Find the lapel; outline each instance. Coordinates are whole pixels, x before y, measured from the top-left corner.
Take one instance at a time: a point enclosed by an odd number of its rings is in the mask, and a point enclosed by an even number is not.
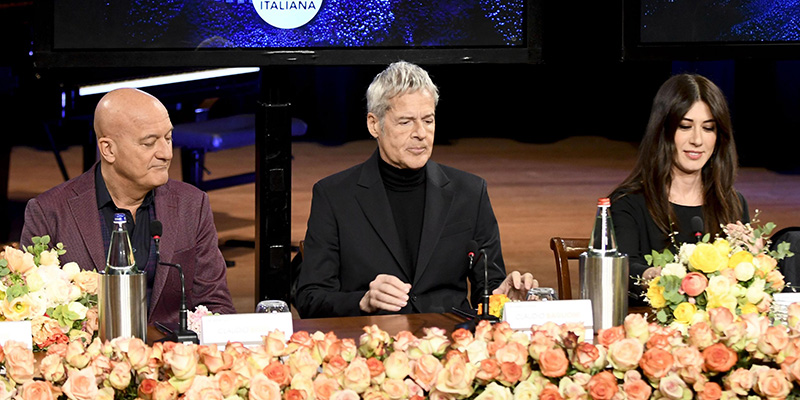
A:
[[[410,268],[405,262],[401,248],[399,238],[389,202],[379,171],[378,160],[379,154],[377,149],[371,157],[362,166],[355,194],[358,203],[370,224],[389,250],[397,263],[405,273],[407,281],[411,281]]]
[[[77,179],[73,188],[75,196],[70,198],[67,202],[69,210],[74,220],[74,224],[89,254],[94,269],[99,272],[104,271],[106,263],[106,257],[100,222],[95,185],[95,174],[96,168],[100,168],[97,162],[92,170],[88,173],[84,173],[81,177]],[[88,266],[81,266],[88,270]]]
[[[173,257],[176,246],[176,239],[180,233],[179,231],[178,210],[178,197],[170,189],[170,182],[155,189],[154,196],[156,214],[156,218],[162,222],[162,238],[160,242],[160,260],[167,262],[174,262]],[[168,275],[170,267],[162,266],[156,266],[156,271],[151,296],[148,316],[152,314],[160,296],[164,289]]]
[[[426,166],[427,170],[426,197],[422,231],[415,275],[412,285],[417,283],[427,268],[430,260],[436,248],[453,202],[454,192],[445,188],[450,180],[437,163],[429,160]]]

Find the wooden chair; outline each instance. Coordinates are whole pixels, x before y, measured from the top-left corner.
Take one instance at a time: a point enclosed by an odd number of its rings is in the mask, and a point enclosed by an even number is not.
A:
[[[588,250],[589,238],[568,238],[554,237],[550,239],[550,247],[554,253],[558,283],[559,299],[564,300],[572,299],[570,271],[569,264],[569,260],[579,260],[579,255]]]

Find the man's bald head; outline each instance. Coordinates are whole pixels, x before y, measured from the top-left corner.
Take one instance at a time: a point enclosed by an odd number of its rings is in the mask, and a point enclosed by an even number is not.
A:
[[[112,187],[131,189],[137,197],[168,181],[168,170],[172,156],[172,126],[167,109],[160,101],[148,93],[135,89],[119,89],[107,93],[99,102],[95,111],[94,125],[101,158],[103,176],[111,192]]]
[[[94,128],[98,138],[105,137],[111,134],[125,133],[141,119],[161,116],[168,118],[168,112],[161,102],[151,95],[138,89],[125,88],[112,91],[103,96],[96,107],[94,121]]]

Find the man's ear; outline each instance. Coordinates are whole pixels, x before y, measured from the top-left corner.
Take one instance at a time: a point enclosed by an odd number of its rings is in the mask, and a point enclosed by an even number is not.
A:
[[[99,138],[97,142],[100,156],[108,163],[111,164],[115,161],[116,155],[116,148],[115,144],[112,139],[106,137],[102,137],[104,138]]]
[[[372,137],[377,139],[380,134],[380,120],[376,115],[372,113],[368,113],[367,118],[367,127]]]

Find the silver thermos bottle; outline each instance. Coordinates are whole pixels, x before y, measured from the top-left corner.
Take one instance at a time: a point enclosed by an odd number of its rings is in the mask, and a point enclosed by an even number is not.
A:
[[[98,299],[99,305],[99,333],[101,340],[105,341],[118,337],[135,337],[146,341],[147,325],[147,287],[146,274],[138,270],[136,266],[129,235],[125,228],[126,219],[125,214],[117,213],[114,218],[115,228],[111,235],[106,268],[100,276]]]
[[[610,211],[610,199],[601,197],[598,201],[597,216],[590,241],[588,251],[581,254],[579,267],[580,279],[580,292],[581,298],[591,300],[593,313],[594,331],[621,325],[628,313],[628,303],[629,261],[627,255],[618,252]]]

